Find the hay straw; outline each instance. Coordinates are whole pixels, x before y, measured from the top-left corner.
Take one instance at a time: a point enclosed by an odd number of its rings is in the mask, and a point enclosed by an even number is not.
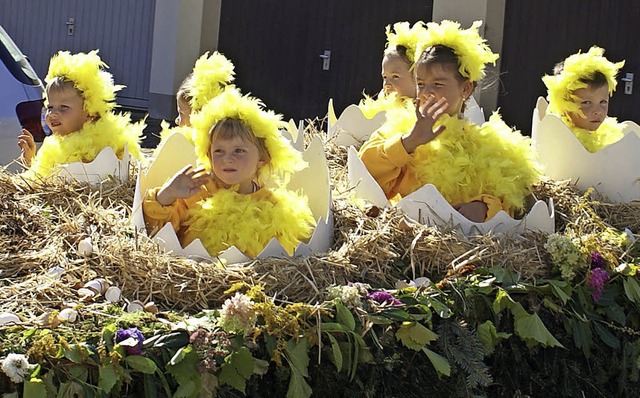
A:
[[[471,267],[505,267],[531,280],[548,275],[550,260],[543,247],[546,235],[530,233],[523,237],[498,238],[490,236],[464,237],[453,231],[413,224],[395,209],[359,208],[351,198],[346,179],[346,149],[327,142],[326,147],[333,185],[335,233],[335,243],[330,251],[304,258],[256,260],[248,263],[223,266],[179,258],[163,252],[154,241],[136,232],[129,221],[134,190],[135,174],[124,184],[106,183],[99,189],[92,189],[85,184],[56,181],[28,183],[19,176],[0,171],[0,312],[13,312],[28,320],[70,302],[80,302],[77,289],[92,278],[106,278],[110,284],[120,287],[127,300],[153,301],[163,310],[191,312],[220,305],[226,297],[224,292],[237,282],[264,285],[266,294],[283,302],[322,302],[327,286],[361,281],[375,287],[392,288],[398,279],[408,280],[426,275],[436,282],[449,274]],[[598,214],[616,226],[638,227],[640,206],[634,205],[612,205],[593,202],[566,183],[545,181],[534,188],[534,195],[540,199],[554,198],[559,230],[569,226],[579,233],[589,233],[601,229],[604,224]],[[78,241],[90,236],[96,248],[92,255],[84,257],[77,253]],[[84,303],[84,311],[104,312],[107,305],[101,296]],[[325,135],[312,122],[306,129],[306,138],[313,134]],[[58,265],[66,271],[56,278],[46,273]]]

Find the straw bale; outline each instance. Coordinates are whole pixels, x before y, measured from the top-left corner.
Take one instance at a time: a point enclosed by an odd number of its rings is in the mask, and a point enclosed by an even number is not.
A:
[[[154,241],[134,230],[129,221],[135,184],[135,169],[128,182],[107,181],[96,189],[81,183],[56,181],[31,182],[0,170],[0,312],[13,312],[27,320],[70,303],[79,303],[78,288],[94,278],[104,278],[112,285],[118,286],[127,300],[153,301],[163,310],[190,312],[219,305],[227,296],[224,292],[237,282],[263,285],[267,294],[283,302],[321,302],[327,286],[352,282],[367,283],[375,287],[392,288],[398,279],[406,280],[426,276],[437,282],[448,274],[475,267],[504,267],[519,273],[523,278],[534,279],[548,275],[550,260],[543,247],[547,236],[533,233],[511,238],[489,236],[465,237],[443,228],[431,228],[413,223],[395,209],[380,209],[353,200],[346,179],[346,149],[327,141],[325,145],[332,181],[333,209],[335,227],[334,244],[329,252],[293,259],[266,259],[231,265],[206,263],[175,257],[162,251]],[[637,205],[619,206],[595,202],[567,183],[545,180],[532,189],[537,199],[554,199],[559,231],[569,227],[579,233],[592,233],[606,228],[603,218],[615,226],[637,227]],[[107,304],[102,296],[83,303],[83,311],[105,312]],[[78,241],[90,237],[95,248],[91,255],[83,256],[77,253]],[[323,136],[316,121],[307,125],[306,140],[313,134]],[[62,275],[52,276],[47,273],[54,267],[62,267],[65,271]],[[620,249],[612,248],[619,257],[625,256]]]

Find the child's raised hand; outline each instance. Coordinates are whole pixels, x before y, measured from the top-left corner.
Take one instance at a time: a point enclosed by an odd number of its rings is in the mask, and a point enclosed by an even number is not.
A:
[[[457,204],[453,206],[458,212],[471,221],[478,223],[484,222],[486,218],[488,209],[487,205],[481,201],[473,201],[473,202]]]
[[[22,129],[21,133],[18,137],[18,145],[21,150],[21,155],[24,162],[26,166],[30,166],[32,158],[35,156],[36,150],[36,146],[34,138],[32,134],[26,129]]]
[[[437,101],[434,95],[428,95],[430,96],[417,98],[415,102],[416,110],[416,122],[411,132],[402,138],[403,144],[408,153],[414,152],[417,147],[431,141],[446,128],[441,125],[434,129],[435,123],[446,111],[448,107],[448,102],[444,96]]]
[[[177,172],[158,192],[156,198],[159,203],[164,206],[168,206],[174,203],[178,199],[186,199],[192,196],[199,191],[202,186],[212,180],[212,175],[202,167],[194,168],[190,165]]]

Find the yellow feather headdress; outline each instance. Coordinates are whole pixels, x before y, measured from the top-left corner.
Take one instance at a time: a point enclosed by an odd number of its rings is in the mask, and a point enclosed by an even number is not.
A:
[[[426,33],[426,29],[422,21],[417,21],[411,28],[409,22],[398,22],[393,25],[393,32],[390,24],[386,28],[386,34],[387,40],[386,49],[395,49],[396,46],[401,46],[405,47],[407,56],[411,62],[411,70],[413,67],[414,62],[415,64],[416,50],[418,44],[424,37]]]
[[[424,51],[431,46],[441,45],[452,49],[457,57],[459,62],[459,72],[465,77],[474,82],[481,80],[485,75],[485,65],[490,62],[494,64],[499,55],[492,52],[484,40],[479,34],[479,28],[482,24],[482,21],[475,21],[469,29],[461,29],[459,23],[447,20],[443,20],[440,24],[433,22],[427,23],[425,39],[419,43],[416,52],[415,59],[418,60]]]
[[[262,182],[269,180],[272,173],[284,177],[293,172],[302,170],[307,164],[302,160],[302,156],[281,133],[279,128],[287,126],[282,121],[281,116],[263,108],[263,104],[259,99],[248,96],[244,96],[235,88],[229,87],[220,94],[207,103],[200,111],[192,115],[193,136],[198,158],[205,168],[210,169],[210,163],[208,152],[210,146],[209,133],[212,126],[216,123],[226,118],[233,118],[238,119],[252,130],[255,136],[264,139],[271,159],[267,167],[262,167],[259,171],[258,179]]]
[[[49,83],[57,77],[62,77],[66,80],[73,82],[75,88],[79,90],[82,94],[84,102],[84,110],[91,115],[102,115],[112,110],[115,106],[116,91],[121,90],[125,86],[114,84],[112,75],[104,69],[109,68],[101,59],[98,54],[98,50],[93,50],[87,54],[83,53],[72,54],[67,51],[60,51],[51,58],[48,72],[44,82]]]
[[[194,112],[199,110],[210,100],[223,92],[224,88],[234,80],[234,64],[222,54],[216,51],[209,56],[208,52],[203,55],[197,60],[193,69],[191,78],[187,84],[188,91],[192,98],[190,102],[190,106]]]
[[[556,75],[545,75],[542,79],[548,90],[549,110],[550,112],[561,116],[568,112],[580,112],[579,98],[574,94],[575,90],[585,88],[589,85],[580,79],[588,80],[594,77],[596,72],[601,72],[606,78],[608,85],[610,95],[614,92],[617,84],[615,77],[618,72],[624,65],[625,61],[614,63],[608,60],[603,55],[605,50],[594,45],[587,53],[579,53],[571,55],[564,61],[562,71]]]

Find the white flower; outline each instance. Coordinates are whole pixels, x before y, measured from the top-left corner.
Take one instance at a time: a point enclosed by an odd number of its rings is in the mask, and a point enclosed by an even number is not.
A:
[[[254,302],[247,296],[237,292],[234,296],[226,300],[221,308],[219,321],[222,328],[228,332],[246,333],[254,326],[257,316],[253,310]]]
[[[20,383],[24,381],[25,376],[29,374],[30,370],[36,366],[29,363],[25,356],[21,354],[15,354],[11,353],[2,362],[1,368],[4,373],[10,378],[12,382],[16,383]]]
[[[327,292],[330,300],[337,299],[341,301],[345,305],[351,308],[360,307],[362,304],[361,299],[362,293],[359,285],[353,284],[349,285],[331,286],[327,287]]]

